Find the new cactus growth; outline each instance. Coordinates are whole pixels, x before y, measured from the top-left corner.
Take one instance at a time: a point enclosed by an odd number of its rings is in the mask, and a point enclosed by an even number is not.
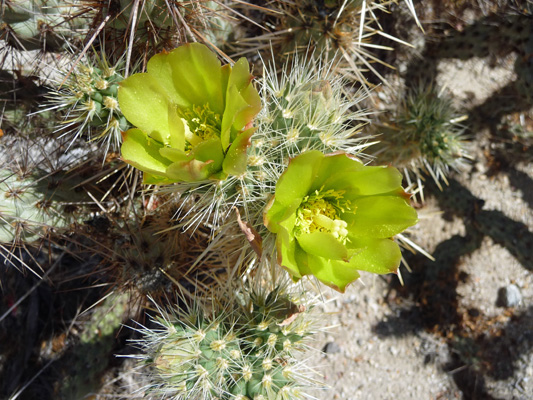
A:
[[[245,289],[237,294],[217,294],[206,312],[197,301],[195,308],[187,311],[179,308],[167,312],[158,307],[157,329],[145,328],[139,329],[144,337],[136,342],[145,353],[141,358],[149,368],[152,381],[146,389],[148,393],[159,396],[169,396],[175,399],[203,399],[207,400],[222,399],[303,399],[302,391],[312,383],[306,367],[297,361],[295,355],[303,350],[304,339],[314,332],[308,315],[309,311],[305,306],[292,303],[290,295],[277,288],[270,292],[263,291],[252,294]]]
[[[121,70],[121,63],[111,67],[103,57],[95,63],[78,64],[73,73],[65,72],[66,81],[48,95],[51,105],[50,110],[65,111],[65,117],[58,131],[67,131],[61,135],[72,135],[72,142],[82,135],[89,140],[102,141],[106,151],[118,151],[122,141],[121,132],[127,130],[130,126],[120,110],[117,97],[119,85],[123,78],[119,71]]]
[[[382,123],[376,129],[381,132],[380,143],[375,148],[375,154],[380,163],[390,163],[402,170],[409,184],[413,181],[411,175],[414,175],[416,185],[422,191],[424,175],[429,174],[436,184],[441,188],[441,181],[447,183],[446,176],[450,170],[459,170],[463,169],[469,157],[467,150],[464,132],[464,127],[459,123],[465,119],[456,112],[451,100],[443,91],[439,92],[436,86],[421,84],[407,91],[390,117],[385,113],[381,119]]]

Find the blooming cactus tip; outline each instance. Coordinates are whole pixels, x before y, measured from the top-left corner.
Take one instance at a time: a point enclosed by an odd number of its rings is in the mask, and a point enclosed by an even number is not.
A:
[[[399,247],[391,238],[417,222],[417,213],[408,203],[401,185],[401,176],[395,168],[366,166],[344,153],[325,155],[318,151],[310,151],[293,158],[277,183],[274,197],[267,206],[264,215],[264,222],[267,228],[276,235],[276,245],[279,264],[288,271],[296,280],[305,275],[314,275],[323,283],[341,292],[345,290],[346,286],[359,278],[359,271],[363,270],[380,274],[396,272],[402,256]]]
[[[124,160],[145,173],[145,183],[199,182],[209,179],[224,179],[228,176],[243,173],[246,165],[246,155],[253,129],[251,125],[261,106],[259,94],[252,84],[248,63],[243,57],[233,67],[229,65],[222,66],[215,54],[202,44],[190,43],[170,51],[157,54],[150,59],[147,65],[147,72],[133,75],[121,82],[118,97],[120,108],[130,123],[137,127],[125,133],[121,152]]]

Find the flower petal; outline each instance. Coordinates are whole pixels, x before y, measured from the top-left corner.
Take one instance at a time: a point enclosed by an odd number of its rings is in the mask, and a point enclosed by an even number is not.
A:
[[[326,155],[323,161],[317,178],[311,190],[315,190],[324,187],[324,190],[345,190],[348,198],[359,196],[364,196],[388,193],[397,190],[401,188],[402,177],[398,170],[392,167],[380,166],[365,166],[360,162],[344,154],[339,154],[335,155]]]
[[[401,252],[397,243],[390,239],[354,239],[349,245],[358,251],[351,257],[349,262],[350,266],[359,270],[367,271],[378,274],[384,274],[396,272],[401,260]]]
[[[295,199],[303,199],[309,192],[309,190],[317,174],[317,171],[320,166],[321,161],[324,156],[320,151],[309,151],[298,156],[290,160],[289,165],[276,184],[275,197],[282,205],[292,205]]]
[[[180,159],[180,152],[172,149],[167,150],[169,157],[173,157],[174,163],[168,167],[166,172],[168,176],[179,181],[183,181],[190,182],[204,180],[209,178],[220,170],[224,159],[224,154],[218,137],[202,142],[196,146],[187,154],[185,159]]]
[[[164,93],[169,100],[169,102],[176,106],[184,107],[191,106],[191,103],[180,95],[174,84],[172,62],[171,58],[171,53],[163,52],[155,55],[147,62],[147,73],[155,79],[160,84],[161,92]]]
[[[178,114],[176,106],[169,104],[168,114],[169,134],[168,142],[171,147],[184,151],[185,149],[185,135],[186,127],[184,123]]]
[[[347,260],[348,254],[346,247],[330,233],[324,232],[312,232],[314,233],[301,234],[296,237],[298,243],[305,252],[313,255],[330,259],[341,260]]]
[[[295,252],[297,245],[296,241],[289,234],[286,230],[283,229],[278,232],[276,239],[276,245],[278,257],[278,263],[285,269],[295,278],[299,279],[303,275],[301,275],[297,264],[295,258]]]
[[[355,213],[344,213],[341,218],[348,223],[349,238],[361,238],[365,237],[370,238],[389,238],[401,232],[407,228],[414,225],[418,221],[416,212],[403,198],[396,196],[371,196],[359,198],[353,202],[356,206]]]
[[[347,262],[336,260],[331,260],[316,256],[308,255],[308,266],[313,275],[315,276],[323,283],[342,293],[344,292],[347,285],[358,279],[360,275],[356,269],[350,266]]]
[[[175,182],[196,182],[198,181],[207,180],[213,172],[211,165],[214,161],[204,162],[194,159],[186,161],[173,163],[168,167],[165,175]]]
[[[190,105],[194,105],[201,106],[205,104],[209,104],[212,111],[218,114],[222,115],[224,110],[224,98],[225,94],[222,90],[226,85],[221,69],[221,64],[216,55],[205,46],[198,43],[187,43],[168,53],[168,61],[171,65],[173,85],[179,99],[183,99]]]
[[[221,135],[223,146],[227,142],[233,141],[235,135],[251,122],[252,118],[261,110],[261,100],[257,91],[251,83],[253,76],[250,74],[248,62],[245,58],[241,58],[236,62],[231,71],[226,92],[226,104],[222,122]]]
[[[193,157],[191,157],[185,152],[181,150],[175,148],[167,147],[162,147],[159,151],[160,154],[172,162],[181,162],[188,161]]]
[[[227,101],[223,116],[221,130],[221,138],[224,148],[228,147],[232,140],[232,133],[237,134],[245,125],[242,125],[236,129],[232,129],[236,116],[243,110],[250,107],[234,85],[228,86],[228,93],[226,97]]]
[[[143,175],[143,184],[152,185],[157,185],[170,184],[174,183],[174,181],[166,177],[156,175],[148,172],[144,172]]]
[[[167,143],[166,139],[170,134],[168,122],[168,110],[170,102],[161,87],[158,80],[146,73],[140,73],[131,76],[121,82],[118,92],[118,98],[121,110],[124,115],[131,124],[139,128],[152,138],[162,143]]]
[[[340,190],[344,189],[344,186],[349,186],[351,177],[355,171],[356,172],[364,168],[363,164],[349,157],[344,153],[341,154],[325,155],[321,161],[321,164],[310,191],[320,190],[324,186],[325,190],[333,189],[336,190]]]
[[[222,167],[227,174],[234,175],[242,175],[246,171],[247,161],[247,150],[251,143],[251,137],[255,130],[255,128],[250,128],[239,135],[231,145],[226,154]]]
[[[296,199],[291,206],[285,206],[280,203],[275,201],[275,198],[272,198],[265,208],[264,213],[264,218],[263,218],[265,226],[273,233],[277,233],[280,227],[284,228],[289,232],[293,231],[296,220],[296,211],[302,202]]]
[[[217,170],[220,170],[224,159],[224,154],[222,146],[219,138],[211,138],[213,139],[206,140],[202,142],[196,146],[191,150],[191,155],[197,160],[205,162],[213,161],[212,167]]]
[[[358,196],[368,196],[401,191],[402,176],[396,168],[381,166],[369,166],[353,174],[349,179],[348,186],[351,189],[347,189],[345,197],[351,200]]]
[[[149,172],[156,175],[164,175],[165,172],[171,161],[160,154],[160,149],[164,147],[159,143],[152,139],[147,137],[145,133],[139,129],[134,128],[123,133],[123,141],[121,149],[121,152],[123,160],[140,170],[145,172]]]

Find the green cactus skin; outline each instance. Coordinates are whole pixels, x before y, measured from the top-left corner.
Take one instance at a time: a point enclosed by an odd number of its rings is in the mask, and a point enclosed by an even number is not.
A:
[[[56,229],[66,229],[74,220],[73,215],[66,212],[69,204],[74,200],[71,191],[64,187],[57,186],[60,181],[58,175],[51,174],[38,170],[28,174],[18,174],[6,168],[0,170],[0,243],[16,242],[20,240],[27,242],[33,242],[46,235],[49,230]]]
[[[127,312],[131,299],[128,293],[115,293],[108,297],[93,313],[90,319],[83,324],[83,330],[79,337],[79,342],[69,350],[65,358],[58,365],[64,377],[58,390],[58,398],[62,400],[81,399],[98,389],[102,383],[100,378],[113,357],[113,349],[116,343],[116,335],[121,326]]]
[[[176,400],[189,399],[213,400],[218,399],[303,399],[302,390],[311,384],[306,368],[294,358],[296,354],[305,350],[304,340],[314,332],[309,317],[309,310],[303,306],[292,303],[289,295],[277,288],[269,293],[262,291],[257,293],[241,292],[235,297],[217,295],[208,312],[199,310],[198,302],[194,311],[184,311],[177,308],[169,312],[158,309],[160,316],[155,320],[160,329],[144,328],[140,330],[144,337],[136,342],[145,352],[144,363],[150,367],[152,382],[147,389],[148,393],[160,396],[169,396]]]
[[[254,123],[257,129],[251,137],[251,145],[248,151],[247,171],[241,176],[228,178],[217,185],[199,189],[186,184],[180,186],[184,189],[189,188],[194,189],[191,195],[195,200],[193,211],[198,215],[205,216],[205,220],[215,217],[214,226],[221,226],[229,214],[227,210],[228,204],[233,204],[244,209],[243,217],[257,229],[262,229],[262,215],[264,207],[275,190],[276,183],[288,164],[290,159],[307,150],[317,150],[327,153],[337,151],[344,151],[352,155],[360,155],[369,144],[369,136],[363,136],[360,132],[367,119],[365,111],[354,111],[358,103],[364,97],[360,92],[350,99],[345,96],[344,85],[346,81],[334,73],[329,63],[323,64],[313,60],[296,57],[282,67],[282,73],[278,76],[276,64],[271,64],[265,68],[260,90],[263,106]],[[194,226],[196,219],[186,226]],[[268,234],[265,228],[260,234]]]
[[[52,51],[67,48],[74,40],[82,41],[88,29],[87,19],[77,16],[81,9],[76,1],[69,3],[59,0],[26,0],[18,1],[10,0],[3,6],[0,21],[0,34],[6,37],[9,44],[27,50],[47,49]]]
[[[382,135],[380,143],[373,148],[379,164],[389,163],[403,171],[409,186],[413,174],[415,178],[415,184],[420,192],[423,201],[423,185],[424,175],[429,175],[442,190],[441,181],[447,184],[446,176],[452,170],[463,170],[470,157],[467,150],[463,126],[458,123],[465,119],[457,114],[450,98],[433,85],[420,84],[403,95],[396,109],[391,111],[392,117],[388,114],[384,114],[381,118],[381,123],[375,125]]]
[[[66,131],[63,135],[71,134],[74,140],[82,135],[91,140],[103,142],[106,151],[118,151],[122,141],[121,132],[127,130],[130,126],[120,111],[117,98],[119,82],[123,80],[122,75],[118,72],[121,68],[121,64],[110,66],[106,60],[102,58],[93,63],[80,64],[72,74],[65,73],[67,79],[60,89],[54,90],[48,95],[51,105],[49,110],[63,110],[67,113],[60,129]]]
[[[296,355],[306,350],[305,341],[313,332],[314,328],[312,320],[308,318],[309,310],[302,304],[296,305],[290,295],[282,291],[280,286],[269,292],[262,290],[256,292],[252,291],[246,294],[239,323],[244,333],[241,344],[246,353],[251,376],[243,374],[242,378],[233,389],[231,393],[251,399],[298,399],[303,397],[301,390],[305,383],[305,379],[298,371],[299,366],[295,360]],[[300,384],[297,379],[304,379]]]

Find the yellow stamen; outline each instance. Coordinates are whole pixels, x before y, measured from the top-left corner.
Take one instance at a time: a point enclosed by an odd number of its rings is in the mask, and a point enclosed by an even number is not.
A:
[[[342,191],[329,190],[324,192],[321,188],[321,190],[316,190],[314,194],[306,197],[297,211],[296,230],[296,234],[301,234],[317,232],[325,232],[330,233],[337,239],[344,243],[346,242],[348,233],[347,227],[347,223],[340,218],[340,214],[350,207],[349,201],[345,200]]]

